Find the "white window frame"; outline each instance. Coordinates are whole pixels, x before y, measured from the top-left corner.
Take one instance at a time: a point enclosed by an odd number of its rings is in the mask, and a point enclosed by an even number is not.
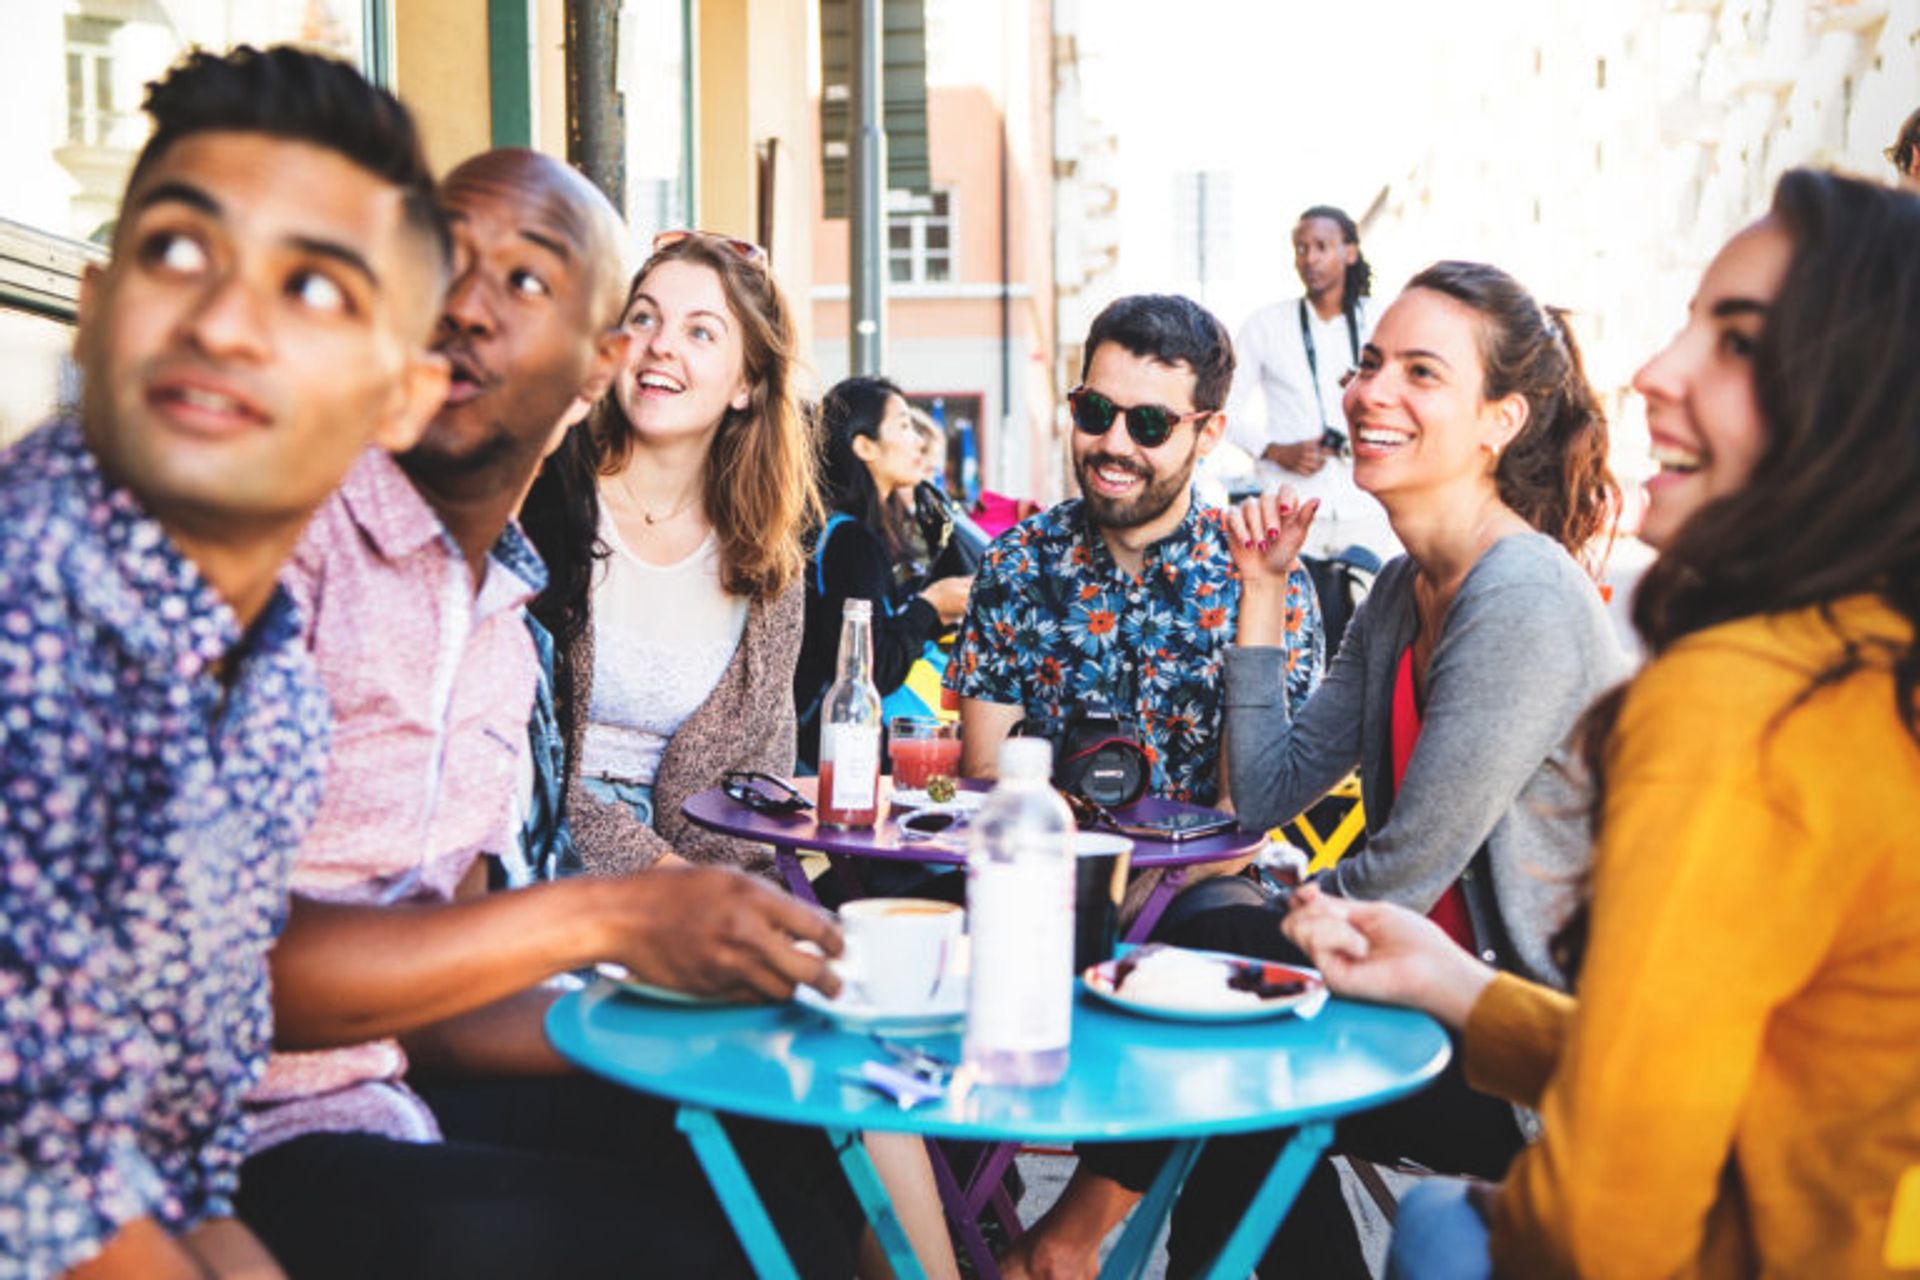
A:
[[[936,186],[926,195],[891,189],[887,194],[887,256],[889,285],[921,285],[948,286],[958,283],[958,260],[956,190],[949,186]],[[947,232],[947,246],[942,250],[929,250],[926,241],[927,227],[943,224]],[[931,279],[928,269],[930,261],[936,255],[945,256],[948,271],[944,279]],[[903,225],[909,229],[909,244],[903,252],[893,248],[892,229]],[[893,273],[897,261],[907,263],[908,273],[904,278]],[[944,202],[944,212],[936,215],[934,208]]]

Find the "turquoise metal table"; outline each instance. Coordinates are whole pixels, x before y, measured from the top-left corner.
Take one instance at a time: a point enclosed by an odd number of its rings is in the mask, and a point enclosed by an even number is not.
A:
[[[1423,1014],[1334,999],[1310,1022],[1288,1017],[1230,1024],[1169,1022],[1131,1016],[1081,993],[1076,1001],[1070,1069],[1054,1087],[1032,1090],[985,1087],[908,1111],[843,1074],[882,1055],[868,1036],[840,1028],[798,1005],[693,1008],[644,1002],[604,982],[558,1000],[547,1017],[547,1035],[558,1051],[581,1067],[620,1084],[678,1101],[679,1121],[759,1276],[779,1280],[796,1274],[715,1114],[721,1112],[826,1129],[855,1193],[901,1280],[924,1276],[859,1139],[861,1131],[895,1131],[981,1142],[1061,1142],[1170,1139],[1175,1148],[1112,1254],[1102,1276],[1138,1276],[1205,1141],[1212,1135],[1281,1128],[1294,1130],[1240,1224],[1206,1274],[1219,1280],[1251,1273],[1341,1116],[1384,1104],[1419,1089],[1441,1072],[1451,1051],[1441,1026]],[[957,1059],[960,1039],[950,1036],[912,1038],[932,1052]]]

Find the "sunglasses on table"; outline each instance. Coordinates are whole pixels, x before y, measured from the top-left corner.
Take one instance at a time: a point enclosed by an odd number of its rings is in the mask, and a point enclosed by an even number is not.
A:
[[[1108,434],[1117,415],[1123,418],[1128,435],[1142,448],[1154,448],[1165,442],[1176,426],[1188,421],[1205,417],[1215,411],[1202,409],[1182,414],[1161,405],[1120,406],[1104,395],[1082,385],[1070,391],[1067,397],[1073,422],[1078,431],[1096,437]]]
[[[651,243],[651,252],[656,254],[688,240],[698,238],[723,246],[745,261],[766,268],[769,264],[769,255],[764,247],[746,240],[694,229],[672,229],[663,231],[655,235]]]
[[[729,771],[723,775],[721,789],[728,798],[758,813],[765,814],[791,814],[810,808],[812,804],[786,780],[758,771]]]

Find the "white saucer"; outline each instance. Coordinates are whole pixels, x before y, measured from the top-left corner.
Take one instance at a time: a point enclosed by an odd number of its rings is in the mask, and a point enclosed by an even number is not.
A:
[[[966,983],[954,979],[945,983],[923,1007],[901,1011],[884,1011],[873,1008],[857,995],[851,985],[844,986],[840,995],[830,999],[814,988],[803,985],[796,988],[794,1001],[847,1029],[861,1032],[876,1031],[900,1034],[929,1034],[960,1029],[964,1022],[966,1007]]]
[[[595,965],[595,971],[603,978],[615,984],[626,994],[659,1003],[696,1007],[709,1007],[739,1002],[719,997],[700,995],[645,982],[633,977],[625,967],[613,962],[601,962]]]
[[[1221,953],[1166,947],[1170,951],[1184,951],[1197,962],[1196,977],[1203,985],[1190,991],[1166,991],[1144,998],[1116,984],[1117,958],[1091,966],[1081,976],[1081,984],[1090,994],[1121,1009],[1144,1016],[1191,1022],[1241,1022],[1289,1014],[1307,1020],[1318,1014],[1329,997],[1324,978],[1313,969]],[[1232,1004],[1219,1003],[1216,992],[1225,986],[1233,965],[1258,965],[1270,981],[1298,981],[1305,988],[1297,993]],[[1208,975],[1208,960],[1217,964],[1217,979]]]
[[[925,790],[894,788],[889,793],[890,803],[897,808],[920,809],[932,808],[964,813],[971,813],[977,810],[984,801],[986,793],[978,791],[957,790],[952,798],[945,802],[935,802]]]

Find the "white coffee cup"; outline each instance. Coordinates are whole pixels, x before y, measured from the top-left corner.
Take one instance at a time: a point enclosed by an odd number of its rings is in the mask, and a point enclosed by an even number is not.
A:
[[[965,912],[959,905],[930,899],[898,898],[859,899],[843,905],[838,912],[845,943],[844,952],[835,963],[836,972],[861,1001],[879,1012],[908,1012],[926,1008],[959,962],[965,927]]]

